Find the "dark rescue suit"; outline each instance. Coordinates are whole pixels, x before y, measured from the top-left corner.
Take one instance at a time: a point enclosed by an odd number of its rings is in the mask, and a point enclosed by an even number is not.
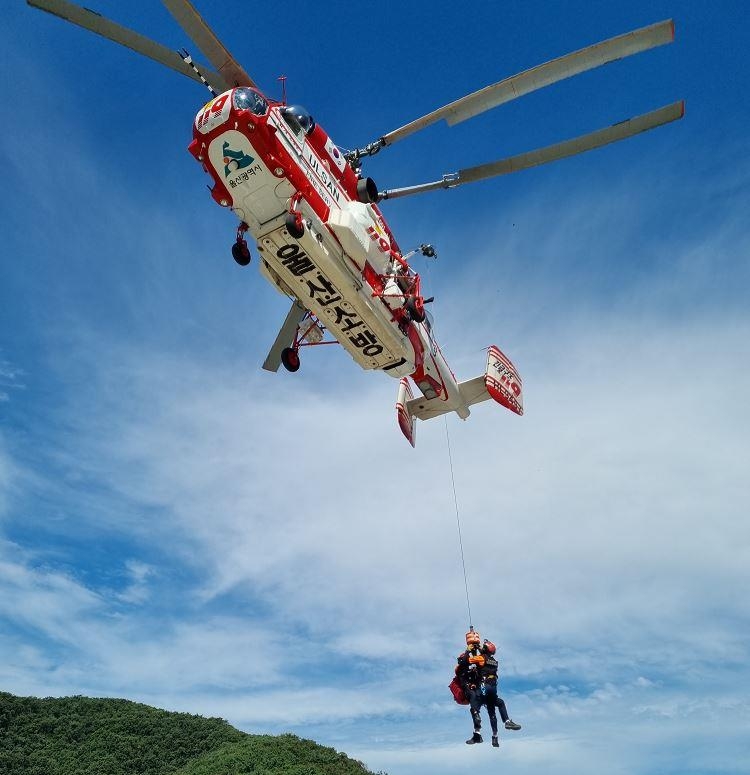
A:
[[[486,705],[490,721],[493,737],[497,737],[498,729],[496,714],[496,708],[499,709],[502,722],[508,722],[509,718],[505,702],[497,693],[498,685],[498,663],[494,655],[485,655],[484,665],[479,669],[480,677],[480,684],[475,692],[476,700],[470,699],[471,712],[477,729],[477,721],[479,717],[479,710],[482,704]],[[473,714],[476,703],[476,716]]]
[[[483,702],[480,689],[482,682],[481,670],[485,662],[485,658],[478,645],[467,648],[457,659],[456,674],[463,690],[465,696],[469,703],[475,734],[478,734],[481,728],[480,709]]]

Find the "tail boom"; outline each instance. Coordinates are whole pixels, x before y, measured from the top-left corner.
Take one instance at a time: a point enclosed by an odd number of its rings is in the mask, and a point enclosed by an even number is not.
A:
[[[420,396],[414,399],[409,380],[405,377],[400,380],[396,407],[399,427],[411,445],[415,447],[416,427],[415,419],[426,420],[454,411],[464,420],[470,415],[469,406],[491,399],[518,415],[523,415],[522,380],[514,364],[493,344],[488,349],[487,363],[484,375],[459,383],[449,379],[444,394],[430,399]]]

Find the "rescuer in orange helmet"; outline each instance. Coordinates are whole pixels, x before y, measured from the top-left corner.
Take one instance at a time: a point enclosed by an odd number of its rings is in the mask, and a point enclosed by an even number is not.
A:
[[[466,649],[457,658],[456,674],[466,699],[469,703],[473,726],[473,734],[466,744],[482,743],[482,738],[480,732],[481,728],[480,709],[482,703],[479,692],[481,684],[481,672],[485,659],[481,652],[481,638],[472,625],[466,635]]]

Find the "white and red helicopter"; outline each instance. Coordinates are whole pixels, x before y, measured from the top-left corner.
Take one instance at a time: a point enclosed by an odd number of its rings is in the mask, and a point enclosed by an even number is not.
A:
[[[607,63],[674,41],[674,23],[668,20],[630,32],[561,57],[481,89],[386,134],[362,148],[344,154],[304,108],[265,97],[188,0],[161,0],[215,70],[195,65],[187,51],[176,52],[66,0],[26,0],[32,5],[123,45],[206,85],[214,96],[196,115],[189,150],[212,180],[211,196],[221,206],[230,209],[241,219],[231,253],[241,266],[251,262],[246,236],[250,233],[259,253],[261,273],[293,303],[262,368],[275,372],[282,363],[290,372],[300,369],[299,348],[327,343],[325,333],[341,344],[363,369],[379,370],[399,380],[396,408],[399,426],[411,445],[415,445],[416,419],[424,420],[450,412],[467,419],[471,405],[491,398],[520,416],[523,412],[522,381],[513,363],[494,345],[489,347],[484,375],[458,383],[434,338],[418,275],[408,263],[417,252],[429,257],[436,255],[430,244],[404,254],[379,210],[378,202],[442,188],[450,188],[546,163],[608,144],[683,117],[682,101],[579,137],[530,152],[445,175],[432,183],[379,191],[373,181],[361,174],[361,160],[442,119],[451,126],[540,88]],[[414,397],[412,381],[422,394]]]

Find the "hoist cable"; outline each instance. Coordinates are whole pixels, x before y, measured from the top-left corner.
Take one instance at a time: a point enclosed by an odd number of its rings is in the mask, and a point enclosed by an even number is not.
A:
[[[459,509],[456,490],[454,473],[447,418],[447,413],[444,417],[448,456],[455,509],[461,561],[464,580],[469,626],[471,630],[473,628],[466,567],[463,546],[461,529]],[[426,260],[425,265],[425,273],[431,284],[430,262]]]
[[[449,434],[448,430],[447,415],[444,415],[449,464],[450,469],[455,509],[461,560],[463,572],[465,588],[467,606],[469,625],[470,629],[472,626],[472,618],[470,605],[468,584],[465,560],[463,546],[459,511],[455,483]]]

